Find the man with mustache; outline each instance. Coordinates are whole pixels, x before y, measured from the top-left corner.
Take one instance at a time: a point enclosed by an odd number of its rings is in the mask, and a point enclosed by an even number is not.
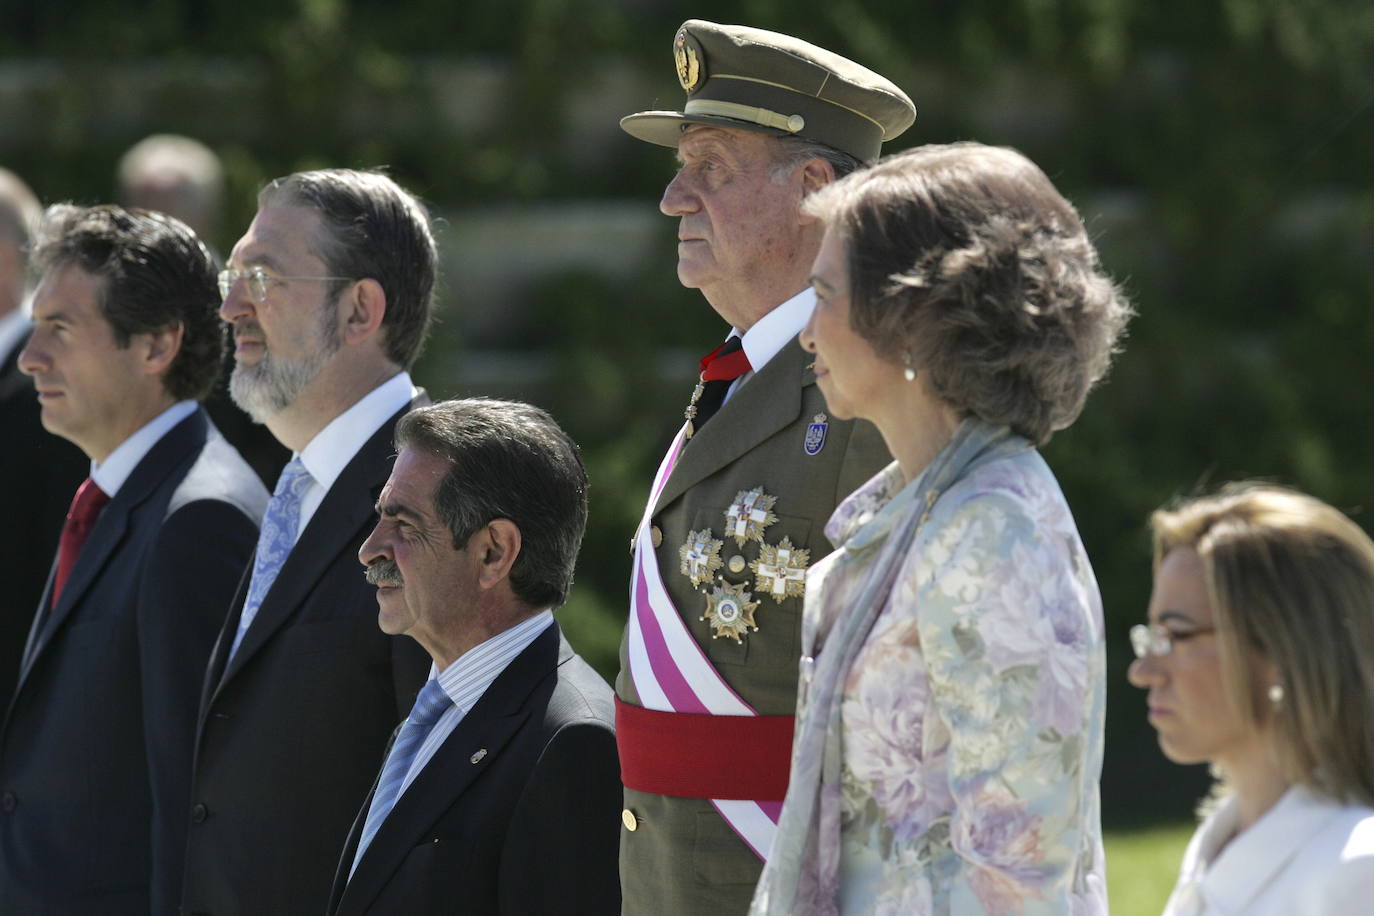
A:
[[[376,591],[381,630],[414,638],[433,660],[429,679],[395,738],[373,792],[363,805],[341,857],[328,912],[337,916],[360,914],[582,914],[604,916],[620,906],[616,859],[620,790],[610,687],[564,641],[552,612],[566,600],[587,515],[587,480],[575,445],[545,412],[524,403],[477,399],[449,401],[411,411],[396,427],[399,456],[377,506],[380,520],[358,554]]]
[[[186,225],[163,214],[105,206],[85,208],[61,205],[49,209],[34,259],[44,276],[33,299],[34,328],[19,357],[47,430],[77,445],[89,459],[89,476],[76,490],[22,656],[20,675],[0,736],[0,914],[168,914],[177,910],[186,827],[197,690],[224,614],[255,543],[268,495],[254,472],[216,430],[200,404],[219,376],[225,348],[211,255]],[[8,521],[23,529],[35,520],[17,516]],[[41,479],[12,481],[17,486],[41,485]]]
[[[327,900],[335,864],[359,799],[365,796],[394,725],[410,709],[429,662],[416,644],[378,632],[374,591],[356,574],[356,553],[370,527],[373,504],[390,470],[394,424],[413,406],[427,401],[407,374],[428,329],[437,255],[427,216],[420,203],[385,175],[348,169],[296,173],[269,183],[259,194],[259,211],[220,275],[221,317],[233,326],[236,366],[230,383],[233,400],[294,453],[277,483],[251,568],[235,597],[205,677],[193,775],[182,909],[188,913],[316,913]]]

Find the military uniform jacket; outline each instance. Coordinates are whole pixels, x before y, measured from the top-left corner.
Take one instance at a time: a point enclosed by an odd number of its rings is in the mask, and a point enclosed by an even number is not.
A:
[[[872,424],[830,419],[805,351],[792,340],[739,389],[684,447],[652,513],[654,550],[665,587],[698,644],[729,686],[761,715],[795,714],[802,597],[787,597],[780,603],[762,593],[748,564],[758,558],[760,544],[751,540],[741,547],[725,532],[726,512],[739,492],[758,488],[776,500],[771,509],[778,519],[763,532],[763,541],[775,546],[786,536],[794,547],[809,550],[811,563],[832,549],[822,530],[837,503],[891,461],[887,451]],[[625,802],[636,828],[622,827],[620,861],[625,914],[700,914],[712,916],[747,912],[762,862],[706,800],[651,795],[626,789]],[[714,638],[710,623],[702,619],[707,597],[681,571],[680,551],[690,532],[705,529],[722,541],[720,578],[750,588],[759,604],[754,616],[758,628],[740,639]],[[640,703],[628,675],[626,643],[622,643],[617,695],[625,703]],[[806,439],[817,423],[824,424],[824,440],[817,454],[808,454]]]

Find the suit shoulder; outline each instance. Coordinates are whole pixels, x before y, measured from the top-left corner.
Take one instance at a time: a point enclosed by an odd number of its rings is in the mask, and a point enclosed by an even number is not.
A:
[[[257,475],[239,453],[217,430],[211,429],[198,455],[170,499],[167,510],[169,517],[193,502],[209,500],[231,504],[256,524],[260,522],[270,496]]]
[[[575,653],[557,667],[557,682],[546,716],[546,724],[560,727],[571,722],[593,720],[613,729],[614,721],[614,694],[608,683],[579,655]]]

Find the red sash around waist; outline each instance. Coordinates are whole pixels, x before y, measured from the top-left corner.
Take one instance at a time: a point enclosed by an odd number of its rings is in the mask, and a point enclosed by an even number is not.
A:
[[[765,801],[783,801],[789,776],[794,716],[726,716],[665,712],[628,704],[615,698],[617,740],[623,785],[635,791],[679,797]]]

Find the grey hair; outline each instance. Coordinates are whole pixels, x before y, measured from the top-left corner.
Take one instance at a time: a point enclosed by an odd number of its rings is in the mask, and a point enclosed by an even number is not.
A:
[[[820,159],[830,164],[836,180],[859,170],[864,165],[856,157],[822,143],[804,137],[792,136],[780,136],[775,138],[778,148],[771,174],[774,181],[780,181],[787,177],[797,166],[811,159]]]

